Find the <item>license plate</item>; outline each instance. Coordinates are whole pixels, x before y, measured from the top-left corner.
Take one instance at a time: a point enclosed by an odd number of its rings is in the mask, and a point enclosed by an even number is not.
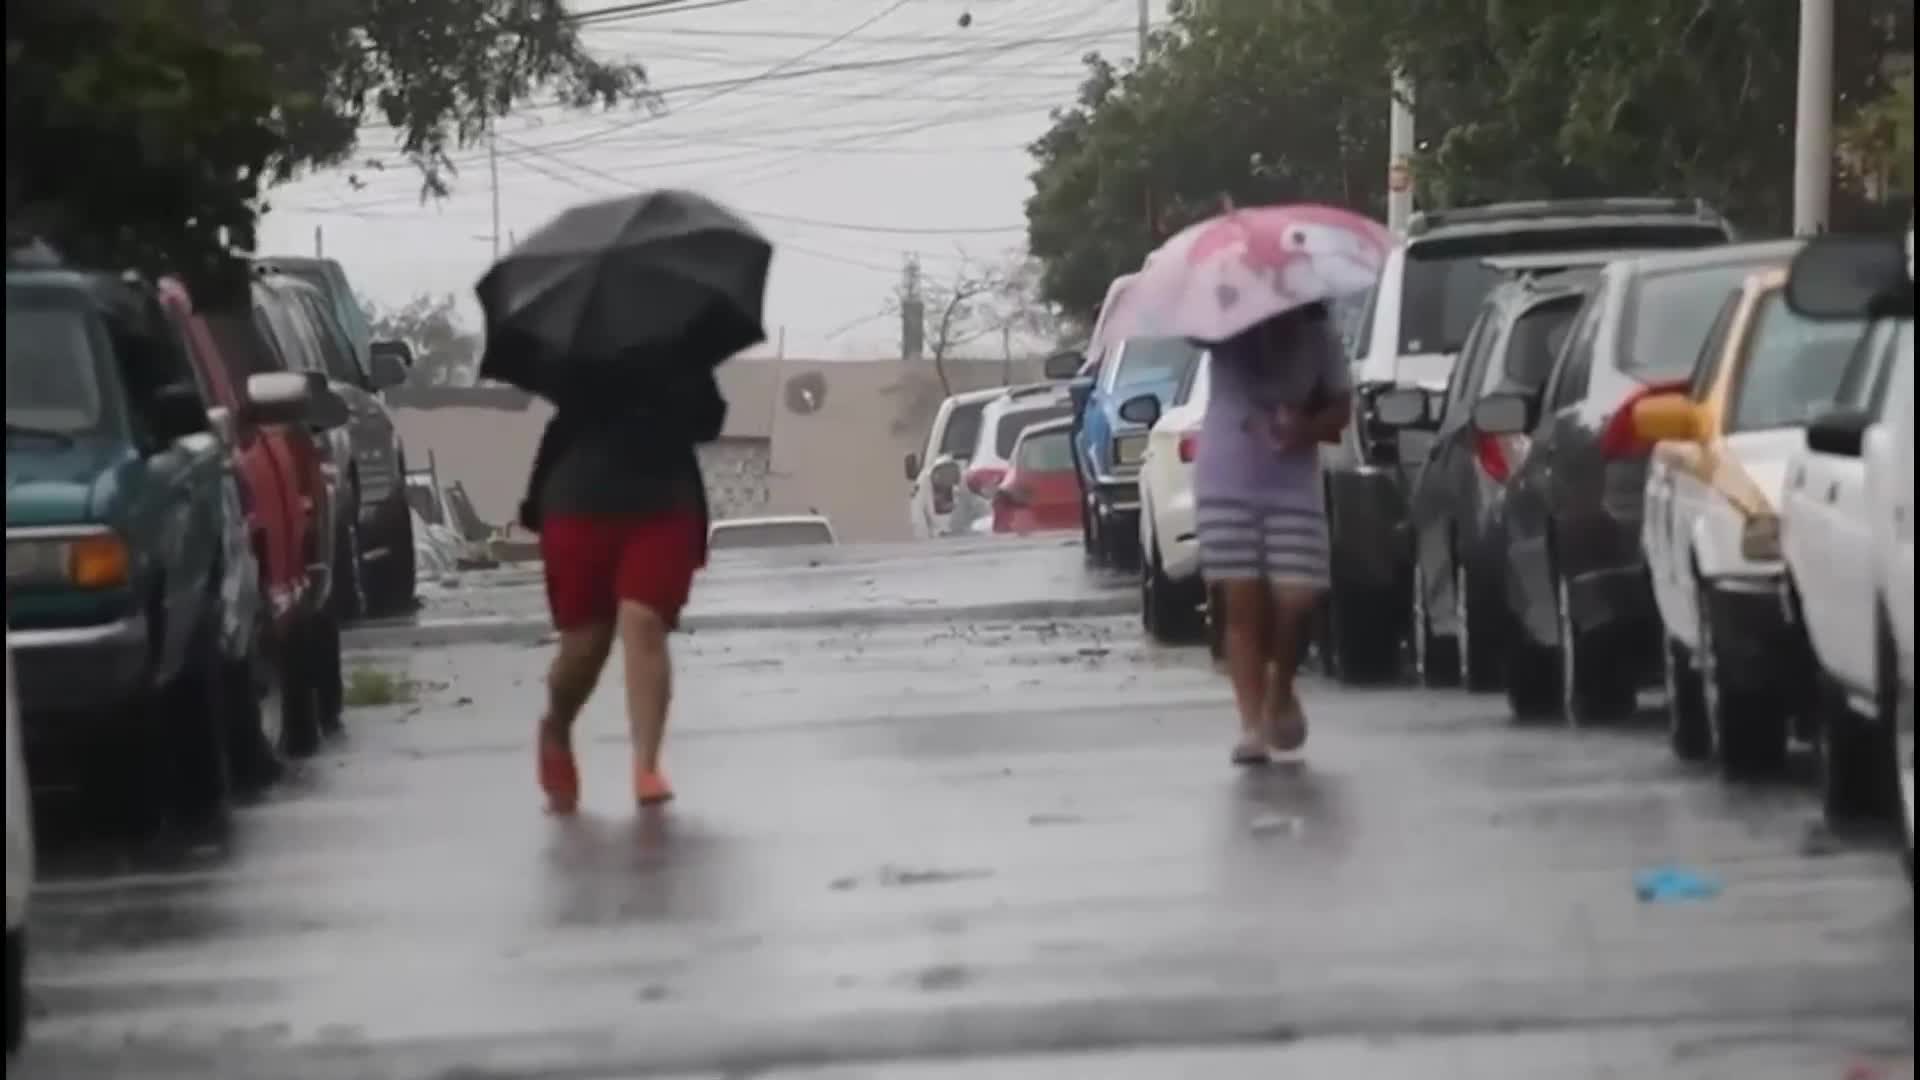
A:
[[[1148,440],[1147,435],[1128,435],[1115,439],[1115,457],[1117,465],[1128,466],[1137,466],[1143,459]]]

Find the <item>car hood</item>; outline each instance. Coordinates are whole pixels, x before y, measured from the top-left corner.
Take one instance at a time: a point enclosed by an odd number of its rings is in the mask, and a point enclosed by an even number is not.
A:
[[[1778,512],[1789,465],[1805,448],[1805,430],[1796,427],[1734,434],[1725,439],[1728,456],[1769,511]]]
[[[81,524],[104,520],[143,462],[130,447],[112,440],[80,439],[68,446],[8,446],[6,466],[7,525],[13,527]]]

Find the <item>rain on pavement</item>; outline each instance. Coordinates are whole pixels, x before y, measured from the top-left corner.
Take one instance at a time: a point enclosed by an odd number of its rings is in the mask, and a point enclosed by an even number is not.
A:
[[[1127,610],[1129,582],[1090,579],[1072,541],[788,551],[716,560],[678,642],[679,692],[668,760],[681,800],[645,816],[631,808],[616,670],[583,719],[584,812],[573,821],[541,814],[527,746],[545,659],[537,585],[528,575],[477,576],[438,592],[419,624],[356,631],[349,668],[396,673],[412,699],[349,713],[349,736],[244,815],[223,847],[134,858],[81,846],[53,852],[34,906],[33,1036],[9,1077],[781,1077],[785,1078],[1132,1077],[1911,1077],[1914,983],[1912,893],[1890,851],[1826,839],[1802,791],[1724,786],[1683,769],[1650,731],[1516,729],[1490,698],[1308,685],[1315,736],[1306,766],[1240,774],[1229,768],[1230,696],[1202,651],[1152,648]],[[1670,862],[1717,874],[1725,890],[1709,901],[1647,905],[1634,896],[1634,872]]]

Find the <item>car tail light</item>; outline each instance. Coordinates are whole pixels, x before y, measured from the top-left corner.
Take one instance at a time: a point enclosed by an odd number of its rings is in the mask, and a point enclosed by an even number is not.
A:
[[[1607,460],[1624,460],[1644,456],[1651,448],[1650,444],[1639,438],[1634,425],[1633,412],[1636,405],[1642,400],[1655,395],[1687,390],[1687,380],[1648,383],[1633,391],[1612,413],[1602,431],[1598,444],[1600,455]]]
[[[1496,435],[1485,433],[1478,433],[1475,438],[1475,460],[1485,475],[1496,484],[1504,484],[1523,460],[1530,446],[1530,440],[1524,435]]]
[[[1177,452],[1179,461],[1184,464],[1190,464],[1194,462],[1197,456],[1198,432],[1186,432],[1180,436],[1177,446]]]
[[[976,495],[985,498],[991,498],[1000,485],[1006,473],[1004,468],[989,466],[980,466],[968,471],[965,478],[966,487]]]

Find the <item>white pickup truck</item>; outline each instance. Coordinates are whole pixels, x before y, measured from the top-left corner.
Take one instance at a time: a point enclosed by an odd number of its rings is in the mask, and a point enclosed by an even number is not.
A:
[[[1909,873],[1913,855],[1914,353],[1911,233],[1905,247],[1855,236],[1817,239],[1795,262],[1788,285],[1788,302],[1808,316],[1838,319],[1876,316],[1852,359],[1837,405],[1808,426],[1805,450],[1790,464],[1782,510],[1782,542],[1794,609],[1813,659],[1817,686],[1812,713],[1821,747],[1823,800],[1832,817],[1889,817],[1900,824]]]

